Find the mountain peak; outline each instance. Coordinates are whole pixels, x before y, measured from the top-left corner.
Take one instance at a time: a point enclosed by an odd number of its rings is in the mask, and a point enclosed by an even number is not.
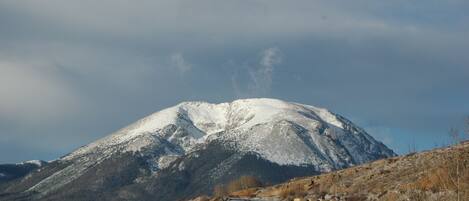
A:
[[[342,117],[332,113],[325,109],[307,105],[274,99],[261,98],[242,99],[231,102],[216,104],[198,101],[190,102],[184,102],[152,114],[111,135],[80,149],[65,157],[65,159],[71,159],[95,153],[97,149],[108,151],[114,149],[133,152],[140,151],[166,140],[177,148],[167,153],[171,155],[182,155],[190,152],[202,145],[214,140],[221,140],[235,144],[241,151],[258,153],[262,157],[279,164],[312,165],[319,165],[319,169],[326,170],[361,163],[371,159],[373,155],[392,156],[393,152],[367,134],[364,130],[354,125],[349,121]],[[278,146],[270,147],[266,143]],[[288,135],[291,131],[295,135]],[[279,150],[286,150],[280,153]]]
[[[119,188],[128,185],[135,185],[147,190],[149,195],[158,195],[163,200],[174,200],[175,197],[188,196],[201,191],[207,192],[212,189],[214,184],[225,181],[244,174],[260,174],[267,182],[278,182],[296,176],[308,175],[335,170],[395,155],[393,151],[374,139],[362,129],[343,117],[322,108],[274,99],[259,98],[236,100],[228,103],[184,102],[152,114],[114,133],[80,148],[61,158],[43,166],[36,177],[19,182],[27,187],[26,193],[40,193],[39,197],[51,194],[57,189],[64,189],[68,184],[79,186],[87,192],[94,192],[101,186],[112,188]],[[184,193],[170,191],[174,188],[187,189]],[[122,176],[129,176],[127,180],[115,182],[115,178],[127,178]],[[108,185],[94,185],[106,181],[113,181]],[[161,193],[162,188],[172,192]]]
[[[182,117],[194,123],[197,128],[208,134],[219,132],[223,130],[236,128],[241,126],[247,128],[257,124],[278,120],[283,118],[288,119],[309,115],[308,118],[315,118],[340,128],[343,126],[341,122],[337,120],[336,116],[325,109],[296,103],[288,102],[276,99],[262,98],[255,98],[251,99],[241,99],[230,102],[215,104],[197,101],[193,102],[183,102],[177,105],[155,113],[145,118],[138,122],[138,126],[134,127],[137,132],[151,132],[172,123],[176,124]]]

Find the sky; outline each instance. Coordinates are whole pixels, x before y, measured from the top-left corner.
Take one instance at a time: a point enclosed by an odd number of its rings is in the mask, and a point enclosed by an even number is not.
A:
[[[447,131],[452,127],[460,128],[464,117],[469,114],[469,0],[398,0],[392,1],[360,0],[351,1],[321,0],[280,1],[276,0],[202,0],[194,1],[172,0],[168,1],[148,0],[41,0],[1,0],[0,5],[0,163],[12,163],[32,159],[53,160],[77,148],[109,134],[149,114],[184,101],[196,100],[217,103],[243,98],[268,97],[323,107],[348,118],[400,154],[406,154],[411,146],[421,151],[450,143]]]

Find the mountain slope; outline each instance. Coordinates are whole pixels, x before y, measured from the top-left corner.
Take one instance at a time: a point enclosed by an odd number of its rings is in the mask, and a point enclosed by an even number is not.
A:
[[[119,131],[79,149],[42,168],[39,172],[14,182],[4,192],[11,198],[18,198],[26,196],[33,199],[79,199],[85,195],[99,196],[103,199],[140,200],[156,196],[162,200],[172,200],[210,191],[214,184],[226,182],[243,174],[258,174],[267,182],[278,182],[296,176],[307,175],[339,169],[395,155],[392,151],[346,119],[321,108],[273,99],[245,99],[229,103],[213,104],[202,102],[185,102],[150,115]],[[271,173],[268,169],[285,171],[284,175]]]
[[[301,200],[355,200],[359,201],[370,200],[396,201],[405,200],[425,201],[452,200],[469,201],[469,140],[460,144],[450,147],[437,149],[420,153],[415,153],[404,156],[385,159],[317,176],[306,177],[293,179],[285,183],[263,188],[253,188],[231,193],[228,197],[243,197],[247,200],[273,200],[282,201],[297,198]],[[218,201],[222,198],[210,198],[199,197],[199,200],[205,200]]]
[[[31,160],[33,161],[26,161],[21,163],[13,164],[4,164],[0,165],[0,184],[17,178],[22,177],[29,173],[46,164],[48,163],[44,161],[35,160]]]

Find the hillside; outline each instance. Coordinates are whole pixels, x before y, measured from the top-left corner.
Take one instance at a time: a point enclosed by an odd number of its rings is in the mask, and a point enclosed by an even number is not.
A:
[[[425,201],[431,201],[435,200],[450,201],[456,200],[465,201],[469,200],[469,140],[460,144],[446,148],[441,148],[425,152],[409,154],[405,156],[384,159],[353,167],[321,175],[294,179],[282,184],[261,188],[254,188],[233,192],[225,197],[240,197],[249,200],[292,200],[296,198],[300,200],[369,200],[396,201],[400,200]],[[223,198],[213,198],[200,197],[196,200],[206,200],[219,201]]]
[[[48,163],[44,161],[33,160],[31,161],[26,161],[21,163],[13,164],[0,164],[0,186],[4,183],[15,179],[18,178],[22,177]]]
[[[302,104],[273,99],[243,99],[227,103],[214,104],[205,102],[184,102],[152,114],[101,139],[84,146],[25,175],[7,182],[0,186],[0,200],[126,200],[147,200],[170,201],[190,198],[197,195],[210,193],[216,184],[228,182],[243,175],[257,175],[263,182],[280,183],[292,178],[332,171],[396,155],[393,151],[347,119],[325,109]]]

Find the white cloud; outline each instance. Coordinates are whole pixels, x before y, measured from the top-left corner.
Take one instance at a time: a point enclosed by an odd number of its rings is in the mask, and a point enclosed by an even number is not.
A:
[[[263,50],[261,54],[262,56],[258,66],[254,69],[249,72],[250,76],[252,82],[249,87],[254,94],[264,96],[269,94],[271,89],[272,82],[272,78],[274,71],[274,67],[282,62],[282,57],[280,49],[276,47],[271,47]]]
[[[238,98],[253,97],[264,97],[269,95],[271,90],[273,80],[273,76],[274,72],[276,66],[282,63],[283,57],[280,49],[276,47],[272,47],[262,50],[260,53],[261,56],[260,59],[256,65],[252,65],[246,64],[247,66],[242,67],[238,66],[231,60],[228,64],[229,66],[233,66],[237,69],[246,69],[247,72],[241,72],[235,71],[231,76],[231,83],[234,91]],[[246,73],[248,74],[247,80],[241,80]]]
[[[177,70],[181,73],[185,73],[191,70],[192,68],[192,64],[188,63],[184,58],[182,53],[175,53],[170,56],[171,64],[171,65],[177,68]]]
[[[260,64],[265,67],[270,69],[274,67],[272,66],[281,63],[282,59],[280,49],[276,47],[272,47],[272,48],[265,49],[262,54],[262,60],[261,58]]]

